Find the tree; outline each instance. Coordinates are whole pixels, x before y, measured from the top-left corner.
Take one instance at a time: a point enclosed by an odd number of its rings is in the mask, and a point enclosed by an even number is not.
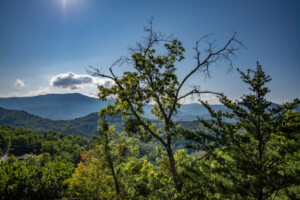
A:
[[[100,143],[102,147],[103,153],[105,157],[107,163],[114,181],[116,194],[118,199],[120,195],[120,184],[118,178],[118,172],[120,172],[116,169],[116,166],[114,162],[113,154],[111,144],[113,135],[110,133],[114,133],[114,129],[112,129],[112,126],[110,131],[109,125],[107,121],[103,121],[99,120],[99,121],[102,126],[102,128],[99,128],[100,138]],[[125,154],[126,150],[124,150],[124,147],[120,145],[118,148],[121,151]]]
[[[249,85],[251,93],[242,97],[240,101],[233,102],[225,96],[219,96],[220,102],[232,111],[224,113],[220,111],[216,112],[211,109],[207,102],[201,102],[208,110],[212,117],[211,121],[200,120],[211,132],[203,131],[191,132],[187,134],[187,138],[198,142],[201,148],[207,151],[208,158],[217,162],[214,166],[210,166],[212,171],[223,177],[218,180],[214,180],[218,189],[228,198],[264,200],[270,198],[275,199],[276,195],[282,190],[289,187],[299,185],[300,181],[300,145],[299,141],[300,137],[300,113],[293,110],[300,104],[299,99],[295,99],[292,103],[286,103],[281,106],[276,106],[266,99],[266,95],[271,91],[264,85],[272,80],[264,72],[258,62],[256,71],[249,69],[247,73],[239,71],[243,82]],[[226,122],[227,119],[232,122]]]
[[[136,44],[136,47],[130,48],[131,58],[126,58],[122,57],[113,64],[109,69],[109,75],[96,68],[92,68],[91,74],[98,77],[107,78],[113,81],[112,87],[99,86],[99,99],[104,100],[110,98],[114,98],[114,103],[101,110],[99,115],[114,115],[120,113],[126,122],[123,128],[128,132],[135,133],[144,141],[154,138],[160,142],[167,152],[174,184],[177,191],[181,192],[183,183],[178,174],[171,145],[174,138],[181,133],[182,129],[175,124],[173,120],[179,109],[181,104],[180,102],[191,95],[207,93],[218,94],[210,91],[202,91],[196,87],[183,92],[185,85],[192,75],[200,71],[209,75],[209,69],[212,64],[221,61],[228,61],[232,66],[231,57],[242,43],[236,39],[235,33],[222,48],[217,49],[214,41],[209,40],[211,35],[206,35],[196,42],[195,50],[196,54],[196,65],[186,74],[182,80],[178,80],[177,78],[175,65],[184,59],[184,49],[181,42],[176,39],[158,32],[153,31],[152,26],[152,21],[150,21],[149,26],[144,29],[147,34],[144,41]],[[144,113],[144,105],[151,102],[155,103],[150,112],[160,121],[164,122],[164,127],[160,129],[151,121],[142,117]],[[113,67],[119,64],[127,64],[132,66],[132,71],[125,71],[120,78],[115,73]],[[155,48],[159,46],[162,42],[166,52],[163,54],[157,54]],[[208,45],[201,54],[200,46],[203,42]]]
[[[50,199],[57,199],[62,197],[63,195],[63,191],[67,190],[67,186],[65,183],[66,180],[71,177],[74,172],[74,168],[75,168],[73,163],[68,162],[60,157],[56,157],[55,160],[45,163],[45,165],[42,169],[42,176],[40,177],[41,185],[39,190],[40,194],[43,198]],[[40,168],[42,167],[37,167]]]
[[[12,154],[19,156],[26,153],[29,153],[29,144],[28,137],[25,135],[20,135],[18,136],[13,138],[11,142],[11,146],[13,147],[12,152]]]
[[[111,199],[122,199],[127,196],[128,188],[127,184],[130,179],[124,170],[128,168],[125,167],[126,163],[138,156],[138,140],[134,138],[124,137],[121,133],[116,133],[113,126],[109,126],[108,122],[104,121],[100,121],[99,134],[101,135],[93,137],[94,142],[98,144],[93,150],[91,150],[86,154],[82,154],[82,158],[83,162],[79,163],[78,167],[72,177],[67,181],[69,188],[66,196],[71,197],[77,196],[80,197],[103,197]]]
[[[74,170],[74,165],[64,160],[58,158],[45,164],[45,166],[40,166],[36,164],[36,159],[32,157],[27,157],[24,161],[20,162],[15,158],[16,161],[12,162],[13,161],[8,162],[8,161],[0,163],[0,195],[1,199],[24,199],[28,200],[33,199],[56,199],[60,198],[65,187],[64,181],[69,178],[72,174]]]
[[[37,163],[41,166],[45,166],[46,163],[50,161],[51,155],[50,157],[50,153],[43,153],[39,155],[37,159]]]

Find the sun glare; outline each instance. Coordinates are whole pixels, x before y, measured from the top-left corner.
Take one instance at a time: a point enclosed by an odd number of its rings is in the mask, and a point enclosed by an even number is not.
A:
[[[66,14],[67,10],[69,10],[71,7],[77,9],[82,8],[83,4],[84,1],[80,0],[60,0],[61,2],[63,13]]]
[[[63,13],[64,12],[65,14],[67,0],[62,0]]]

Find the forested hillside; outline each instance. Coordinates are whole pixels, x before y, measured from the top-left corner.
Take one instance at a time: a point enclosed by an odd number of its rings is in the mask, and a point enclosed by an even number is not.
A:
[[[84,117],[73,119],[75,120],[52,120],[44,118],[39,117],[28,113],[24,111],[10,110],[5,109],[0,107],[0,125],[3,124],[17,128],[20,127],[28,129],[34,132],[41,133],[45,132],[50,131],[58,132],[62,134],[73,134],[81,136],[90,137],[94,135],[98,135],[98,120],[101,119],[98,115],[98,113],[92,113]],[[105,117],[109,122],[115,126],[117,132],[121,132],[122,128],[122,120],[120,116],[115,116],[113,117]],[[197,121],[183,121],[179,122],[184,128],[188,128],[194,130],[200,127],[200,123]]]
[[[87,151],[92,145],[88,139],[73,135],[62,135],[58,133],[50,132],[46,132],[42,134],[35,133],[23,128],[15,129],[1,124],[0,129],[0,150],[1,156],[7,152],[8,159],[5,162],[5,158],[1,159],[0,164],[0,193],[1,199],[53,199],[61,197],[64,187],[64,181],[72,175],[77,164],[80,162],[82,153]],[[18,159],[25,160],[20,162]]]
[[[59,156],[68,161],[77,164],[80,160],[80,154],[88,150],[88,148],[91,148],[90,140],[86,138],[78,136],[71,134],[63,135],[52,131],[39,134],[28,130],[23,128],[14,128],[4,125],[0,125],[1,150],[0,148],[1,156],[5,153],[8,148],[8,155],[20,156],[26,154],[32,154],[39,155],[45,153],[49,153],[51,157],[55,157]]]
[[[30,130],[34,132],[41,133],[45,132],[50,131],[58,132],[64,134],[73,134],[81,136],[90,137],[98,134],[97,127],[97,122],[99,119],[98,113],[92,113],[84,117],[73,119],[75,120],[52,120],[44,118],[39,117],[28,113],[24,111],[8,110],[0,107],[0,124],[5,124],[14,127],[22,127]],[[122,121],[120,117],[116,116],[109,118],[111,123],[116,125],[117,128],[120,132]]]

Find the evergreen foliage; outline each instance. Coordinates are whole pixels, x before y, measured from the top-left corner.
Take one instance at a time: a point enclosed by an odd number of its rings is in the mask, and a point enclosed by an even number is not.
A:
[[[295,99],[293,102],[285,104],[276,108],[270,108],[271,103],[265,98],[269,91],[265,84],[272,80],[264,72],[258,62],[257,67],[255,71],[249,69],[247,73],[239,71],[244,82],[249,85],[250,94],[243,96],[240,101],[233,102],[225,96],[219,96],[219,101],[233,112],[224,113],[220,111],[215,113],[206,102],[202,102],[210,112],[213,120],[207,121],[202,119],[200,123],[213,132],[198,131],[187,134],[188,138],[198,142],[200,147],[207,152],[210,163],[206,164],[211,168],[211,173],[216,173],[218,178],[214,180],[214,185],[223,196],[227,198],[244,199],[256,199],[260,200],[272,198],[274,199],[280,191],[291,186],[299,186],[300,180],[300,145],[299,141],[300,135],[300,114],[294,110],[300,103],[299,99]],[[232,123],[226,123],[225,118],[236,120]]]

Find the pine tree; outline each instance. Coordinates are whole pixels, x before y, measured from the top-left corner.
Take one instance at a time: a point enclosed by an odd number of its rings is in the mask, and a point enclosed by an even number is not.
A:
[[[211,131],[205,131],[191,132],[187,134],[187,138],[197,141],[203,149],[207,150],[208,158],[217,161],[218,164],[211,169],[224,178],[216,183],[218,189],[223,193],[225,197],[241,199],[255,199],[262,200],[271,198],[274,199],[280,190],[300,184],[300,145],[299,140],[300,134],[300,114],[294,110],[299,104],[299,99],[295,99],[292,103],[286,103],[281,106],[276,106],[266,99],[266,95],[271,91],[264,85],[272,80],[270,76],[266,75],[258,62],[256,71],[249,69],[247,73],[239,71],[243,82],[249,85],[251,93],[242,97],[240,101],[231,101],[225,96],[219,96],[220,102],[232,112],[213,111],[207,102],[201,102],[211,114],[212,120],[207,121],[203,119],[199,120]]]

